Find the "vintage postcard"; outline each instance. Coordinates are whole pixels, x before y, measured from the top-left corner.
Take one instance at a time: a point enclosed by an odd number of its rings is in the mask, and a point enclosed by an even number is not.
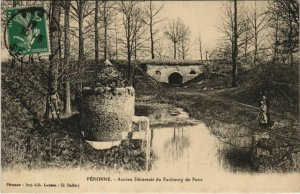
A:
[[[230,192],[245,193],[300,192],[299,69],[299,0],[244,1],[240,0],[215,1],[139,1],[71,0],[2,0],[1,8],[1,192],[6,193],[196,193]]]

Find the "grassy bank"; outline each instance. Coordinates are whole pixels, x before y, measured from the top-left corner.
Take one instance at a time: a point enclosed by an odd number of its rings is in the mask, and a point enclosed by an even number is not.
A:
[[[137,103],[151,104],[156,103],[167,103],[184,109],[192,117],[203,121],[209,128],[210,132],[218,138],[224,145],[219,154],[232,171],[253,171],[250,160],[251,133],[258,128],[258,96],[259,92],[267,89],[272,96],[271,101],[271,118],[275,123],[272,132],[271,142],[267,143],[274,149],[272,158],[268,159],[267,169],[279,171],[300,171],[300,148],[299,141],[300,137],[298,113],[299,100],[297,94],[297,85],[291,84],[287,87],[281,83],[293,83],[289,78],[296,80],[297,76],[282,75],[277,71],[271,75],[281,79],[275,80],[267,74],[260,77],[266,77],[264,83],[251,80],[236,88],[226,88],[229,82],[226,76],[220,79],[218,76],[203,80],[199,80],[179,88],[159,84],[152,78],[146,75],[142,69],[134,68],[133,85],[136,90],[136,99]],[[2,64],[2,86],[1,90],[2,104],[2,143],[1,147],[2,155],[2,167],[6,169],[13,168],[48,168],[55,167],[59,168],[76,167],[135,170],[142,170],[144,163],[144,153],[137,150],[135,145],[125,142],[119,148],[103,151],[94,150],[83,140],[76,116],[65,119],[61,123],[53,122],[48,123],[42,120],[45,106],[47,83],[47,65],[37,64],[29,64],[22,68],[18,65]]]
[[[1,162],[3,170],[22,169],[76,168],[78,167],[90,169],[100,169],[122,171],[122,170],[139,171],[145,169],[145,152],[140,150],[138,142],[133,142],[123,141],[119,147],[113,147],[107,150],[97,150],[92,148],[82,137],[78,114],[59,120],[44,121],[43,117],[45,110],[47,87],[47,82],[48,68],[47,64],[38,63],[34,64],[27,64],[22,67],[19,63],[14,65],[7,63],[2,63],[1,106]],[[59,81],[59,88],[63,85]],[[62,92],[61,97],[63,98]]]
[[[256,94],[247,98],[234,98],[233,94],[238,95],[244,93],[256,93],[253,90],[253,85],[235,88],[226,88],[214,86],[210,83],[208,87],[204,82],[186,87],[160,87],[152,91],[147,91],[137,90],[137,101],[150,104],[159,102],[171,104],[182,108],[188,112],[191,117],[201,120],[207,125],[211,133],[217,137],[224,145],[222,150],[220,150],[220,156],[229,169],[233,171],[251,172],[253,169],[250,156],[252,132],[259,129],[258,116],[259,112],[257,102],[259,98],[253,99]],[[300,139],[299,122],[297,115],[292,112],[284,111],[286,107],[280,112],[278,106],[272,101],[273,108],[271,112],[272,119],[275,123],[272,132],[276,135],[271,135],[271,141],[276,142],[276,148],[274,148],[273,158],[266,165],[265,169],[286,172],[300,169],[299,165],[300,161],[299,154],[299,143],[289,138]],[[287,149],[281,149],[288,145],[292,146]],[[283,133],[286,137],[282,137]]]

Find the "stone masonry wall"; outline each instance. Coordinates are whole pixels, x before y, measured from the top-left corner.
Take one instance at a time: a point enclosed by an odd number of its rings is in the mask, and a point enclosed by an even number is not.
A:
[[[84,134],[85,139],[92,141],[116,141],[121,140],[122,136],[122,132],[128,131],[131,129],[132,121],[132,117],[134,114],[135,91],[132,87],[120,88],[116,88],[113,90],[108,87],[97,87],[99,88],[92,89],[88,88],[83,90],[82,104],[81,113],[81,124]]]
[[[168,83],[168,79],[171,74],[175,72],[177,72],[183,76],[183,83],[190,80],[194,78],[200,74],[203,73],[203,66],[201,65],[195,65],[181,66],[177,66],[159,65],[147,65],[147,73],[152,77],[158,81]],[[195,74],[191,74],[190,75],[191,71],[195,71]]]

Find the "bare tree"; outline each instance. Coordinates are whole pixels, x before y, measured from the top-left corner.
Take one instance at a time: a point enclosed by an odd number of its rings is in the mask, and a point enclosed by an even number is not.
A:
[[[269,9],[269,13],[271,20],[271,24],[275,22],[275,26],[270,27],[275,28],[276,54],[276,58],[278,57],[278,53],[279,49],[281,50],[283,62],[287,58],[289,63],[292,69],[294,66],[294,55],[298,52],[299,48],[298,49],[299,43],[299,2],[296,0],[275,0],[272,2],[270,2],[268,9]],[[284,56],[286,53],[287,57]]]
[[[48,98],[54,90],[57,90],[57,84],[58,70],[57,66],[59,62],[58,49],[59,51],[59,27],[58,25],[60,9],[60,1],[53,1],[51,2],[52,6],[50,18],[50,25],[49,29],[50,33],[50,43],[51,53],[49,57],[49,61],[50,61],[49,65],[48,86],[48,93],[45,116],[46,119],[50,119],[51,115],[50,112],[50,105],[48,99]]]
[[[119,40],[118,42],[119,37],[118,37],[117,20],[115,20],[114,24],[115,38],[115,59],[118,60],[118,48]]]
[[[112,30],[116,30],[115,31],[114,33],[118,33],[116,28],[117,26],[117,17],[116,16],[118,15],[117,10],[118,12],[117,5],[119,5],[115,2],[111,1],[103,1],[102,6],[101,19],[102,17],[103,27],[103,51],[104,59],[106,60],[110,54],[112,50],[110,44],[110,39],[111,39],[113,34],[112,31]],[[115,24],[116,26],[115,26],[112,28],[111,29],[112,24]]]
[[[144,12],[141,12],[140,17],[138,18],[134,18],[136,19],[136,23],[135,27],[139,29],[136,29],[136,35],[134,41],[134,57],[135,61],[138,57],[138,53],[139,55],[140,56],[145,57],[149,55],[149,47],[147,43],[149,42],[150,36],[147,35],[148,28],[147,27],[145,24],[145,17]]]
[[[271,6],[268,8],[279,17],[278,18],[285,20],[283,21],[288,21],[292,20],[292,24],[293,22],[299,29],[299,4],[298,0],[273,0],[275,1],[271,2]]]
[[[178,50],[181,55],[181,56],[183,60],[187,57],[192,46],[192,44],[190,38],[191,32],[187,26],[186,28],[184,37],[180,40],[178,44],[179,46]]]
[[[234,9],[233,26],[233,44],[232,61],[233,65],[232,72],[232,87],[236,87],[237,85],[237,73],[238,75],[237,66],[238,48],[238,31],[237,14],[237,0],[234,0]]]
[[[173,43],[174,55],[174,59],[176,59],[176,52],[178,48],[177,47],[177,43],[183,39],[187,36],[189,29],[184,23],[182,19],[178,18],[176,20],[174,19],[168,22],[168,24],[163,28],[165,28],[165,32],[164,33],[167,39],[168,39]]]
[[[92,14],[96,7],[89,2],[84,0],[76,0],[74,6],[74,3],[71,3],[71,6],[75,12],[72,11],[70,12],[73,19],[78,23],[78,27],[74,27],[75,31],[73,31],[73,35],[77,35],[77,31],[78,33],[78,60],[79,68],[81,68],[82,64],[85,59],[85,49],[84,51],[85,45],[85,34],[88,33],[93,25],[89,20],[85,20],[86,18]],[[83,25],[86,23],[86,26]]]
[[[108,59],[107,58],[107,51],[108,47],[107,49],[108,41],[107,34],[108,28],[107,9],[107,3],[108,2],[104,1],[103,8],[103,14],[104,30],[104,60]]]
[[[244,49],[244,63],[246,64],[248,63],[249,53],[249,49],[250,41],[251,41],[253,37],[253,33],[252,35],[250,29],[251,29],[249,24],[248,19],[246,19],[244,24],[245,32],[240,38],[243,43],[244,41],[244,45],[241,45],[241,49]]]
[[[256,0],[255,0],[254,5],[254,6],[248,15],[248,20],[251,26],[252,30],[252,34],[253,39],[252,44],[254,48],[253,58],[253,62],[254,66],[256,66],[258,58],[259,58],[259,52],[261,49],[263,43],[264,43],[266,36],[265,38],[264,31],[267,29],[268,25],[267,20],[267,16],[265,12],[265,10],[259,10],[257,7]],[[248,37],[248,30],[246,30],[246,34]],[[244,42],[247,43],[248,45],[248,42]],[[247,24],[246,27],[248,27]]]
[[[99,15],[99,0],[95,0],[95,20],[94,25],[95,35],[94,39],[96,40],[94,42],[95,46],[95,64],[98,64],[99,62],[99,31],[98,27]]]
[[[154,59],[155,57],[155,52],[154,54],[155,47],[154,49],[155,40],[154,36],[156,35],[158,31],[156,29],[155,31],[155,26],[159,23],[165,19],[159,19],[159,14],[162,10],[164,6],[164,4],[157,6],[154,5],[152,0],[148,3],[146,4],[145,13],[147,18],[146,18],[145,22],[148,26],[149,24],[150,36],[150,40],[151,58]]]
[[[66,115],[70,115],[71,113],[71,100],[70,83],[69,70],[69,66],[70,46],[70,0],[64,0],[63,6],[64,10],[64,64],[65,68],[64,77],[65,86],[64,90],[65,92],[64,107],[64,111]]]
[[[225,8],[225,12],[223,17],[222,20],[221,28],[219,28],[224,34],[223,42],[221,45],[224,53],[230,54],[231,55],[230,59],[232,63],[232,86],[235,87],[237,86],[237,78],[238,74],[237,67],[239,58],[239,54],[241,54],[240,50],[245,44],[245,37],[249,38],[249,37],[245,36],[246,32],[246,31],[250,29],[246,27],[247,25],[247,21],[244,16],[245,14],[241,14],[241,7],[239,13],[238,10],[238,4],[236,0],[234,0],[232,3],[228,4]],[[230,50],[230,53],[227,52]],[[233,8],[232,6],[233,3]]]
[[[84,41],[83,30],[83,26],[84,16],[83,18],[84,13],[85,1],[81,0],[77,0],[76,3],[77,6],[72,6],[73,8],[76,12],[78,19],[78,31],[79,35],[78,38],[79,42],[78,49],[78,61],[80,61],[84,59]],[[80,62],[79,65],[81,65]]]
[[[275,38],[274,43],[273,58],[273,62],[276,62],[278,59],[279,42],[279,24],[278,19],[276,19],[274,29],[274,40]]]
[[[161,42],[160,40],[157,44],[157,49],[154,51],[157,53],[155,53],[158,58],[160,59],[167,58],[168,56],[168,47],[165,43],[165,39],[161,38]]]
[[[78,82],[76,85],[75,92],[75,98],[79,100],[80,98],[80,91],[82,90],[83,68],[85,67],[85,63],[87,46],[91,46],[87,48],[91,48],[92,44],[90,45],[86,45],[84,40],[88,37],[86,35],[91,32],[94,25],[94,19],[92,19],[88,20],[87,18],[93,14],[95,9],[95,4],[89,1],[81,0],[74,0],[76,1],[71,1],[71,5],[72,9],[70,9],[70,15],[75,24],[77,23],[79,25],[70,27],[70,31],[73,36],[77,37],[77,42],[76,40],[77,45],[75,45],[75,50],[78,51],[77,60],[77,78],[76,78]],[[69,23],[72,24],[72,22]]]
[[[123,14],[123,23],[125,31],[126,43],[127,54],[128,66],[127,77],[130,85],[131,83],[132,85],[132,73],[131,60],[134,49],[134,44],[137,34],[139,30],[143,24],[142,20],[140,20],[140,16],[142,12],[140,5],[140,3],[136,1],[121,1],[120,6],[120,8]]]
[[[200,59],[202,60],[203,59],[202,52],[202,43],[201,36],[200,33],[198,39],[199,45]]]

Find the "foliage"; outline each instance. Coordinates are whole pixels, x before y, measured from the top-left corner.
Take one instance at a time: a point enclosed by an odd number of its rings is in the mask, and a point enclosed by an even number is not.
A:
[[[80,166],[84,168],[88,168],[126,170],[144,170],[145,166],[145,151],[138,149],[139,143],[133,143],[123,142],[119,148],[113,148],[109,150],[97,151],[85,142],[82,136],[78,121],[79,119],[76,114],[71,117],[59,120],[43,121],[44,106],[47,92],[47,65],[39,63],[29,64],[22,68],[17,62],[13,67],[10,63],[2,64],[2,90],[1,94],[2,98],[2,122],[1,161],[3,169],[32,169],[55,168],[72,168]]]
[[[283,95],[277,88],[265,85],[263,77],[267,80],[286,81],[291,84],[297,80],[298,73],[295,70],[295,75],[285,75],[286,71],[282,71],[283,65],[273,65],[273,71],[271,71],[268,63],[265,70],[269,70],[260,75],[259,71],[247,72],[249,75],[247,82],[242,87],[234,88],[227,88],[221,87],[223,83],[216,81],[221,78],[216,77],[213,79],[205,80],[189,85],[184,88],[162,87],[157,88],[155,93],[151,90],[137,90],[137,101],[143,100],[146,95],[151,103],[168,103],[182,108],[188,112],[191,117],[201,120],[208,126],[210,130],[218,139],[224,145],[219,154],[225,161],[225,166],[234,171],[242,171],[253,172],[254,168],[250,162],[252,131],[257,130],[259,127],[257,118],[259,113],[258,106],[259,93],[267,89],[268,92],[274,91],[271,95],[271,120],[276,123],[272,129],[271,142],[276,142],[271,144],[274,149],[272,157],[266,158],[264,166],[266,170],[287,172],[292,171],[299,171],[299,144],[288,138],[300,139],[298,115],[296,110],[299,104],[297,90],[293,90],[285,86],[282,87],[287,95]],[[296,100],[293,107],[287,106],[290,103],[287,97]],[[261,79],[256,78],[261,76]]]
[[[268,11],[268,15],[270,19],[270,27],[274,32],[274,36],[273,40],[274,42],[273,51],[274,57],[273,55],[273,60],[277,62],[279,61],[290,64],[292,68],[294,63],[295,65],[298,57],[299,59],[299,53],[297,53],[299,50],[299,2],[296,0],[284,0],[280,1],[276,0],[269,3]]]
[[[151,65],[164,66],[164,65],[169,66],[181,66],[198,65],[204,65],[208,63],[210,63],[210,61],[191,60],[190,60],[166,59],[156,59],[154,60],[141,60],[137,61],[140,62],[142,64],[147,64]]]
[[[125,81],[127,80],[124,80],[122,74],[116,68],[116,67],[110,64],[111,65],[106,65],[103,67],[101,69],[97,74],[97,77],[95,81],[95,86],[110,87],[110,88],[125,87]]]

